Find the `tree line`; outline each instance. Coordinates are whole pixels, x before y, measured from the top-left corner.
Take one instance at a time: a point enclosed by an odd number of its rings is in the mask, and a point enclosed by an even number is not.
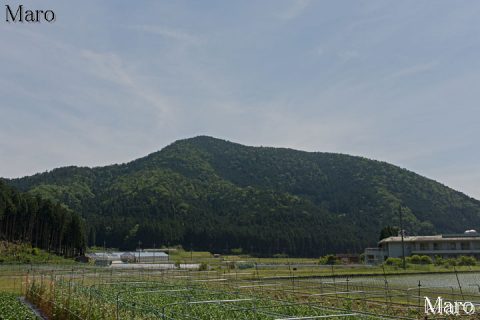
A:
[[[0,240],[29,243],[33,246],[50,252],[69,257],[83,253],[86,244],[85,239],[85,224],[82,218],[74,212],[58,203],[40,197],[20,192],[11,187],[6,185],[4,181],[0,180]]]

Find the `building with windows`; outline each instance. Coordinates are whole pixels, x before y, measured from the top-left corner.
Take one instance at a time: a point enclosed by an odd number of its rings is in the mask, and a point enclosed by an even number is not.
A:
[[[405,252],[405,256],[418,255],[426,255],[432,258],[439,256],[443,258],[455,258],[459,256],[473,256],[480,260],[480,234],[473,230],[469,230],[462,234],[437,235],[431,236],[404,236],[403,244]],[[369,248],[365,249],[365,263],[370,264],[374,264],[381,263],[389,257],[393,257],[397,258],[402,257],[402,241],[401,236],[393,236],[381,240],[378,244],[378,248]]]

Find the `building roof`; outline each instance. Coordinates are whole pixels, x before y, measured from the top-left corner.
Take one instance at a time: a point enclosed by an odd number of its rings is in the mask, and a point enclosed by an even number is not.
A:
[[[153,257],[157,258],[158,257],[168,257],[168,254],[167,254],[163,252],[97,252],[95,253],[89,253],[85,255],[89,258],[97,260],[120,260],[122,255],[130,255],[136,257],[144,258]]]
[[[86,257],[97,260],[119,260],[120,258],[121,252],[97,252],[95,253],[89,253],[84,256],[88,256]]]
[[[166,257],[169,255],[164,252],[125,252],[121,254],[136,256],[134,257]]]
[[[473,234],[464,234],[444,235],[422,236],[404,236],[404,242],[417,242],[440,241],[456,241],[475,240],[480,241],[480,234],[477,233]],[[379,244],[395,242],[401,242],[401,236],[393,236],[380,240]]]

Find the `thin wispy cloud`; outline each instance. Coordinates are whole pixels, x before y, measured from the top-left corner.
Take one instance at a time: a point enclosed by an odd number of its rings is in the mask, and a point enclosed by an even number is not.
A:
[[[134,86],[134,81],[127,71],[125,64],[121,60],[119,56],[113,53],[100,53],[89,50],[82,50],[80,54],[82,58],[86,59],[90,66],[89,70],[95,75],[100,78],[128,87]]]
[[[193,45],[198,45],[202,44],[203,40],[198,36],[193,35],[184,31],[163,26],[155,25],[135,25],[129,27],[130,29],[155,35],[168,39],[181,42],[186,44]]]
[[[87,67],[90,72],[99,78],[104,79],[121,86],[123,90],[127,90],[145,102],[147,107],[154,107],[159,113],[166,114],[171,110],[169,103],[166,98],[159,93],[150,88],[148,84],[139,80],[129,71],[126,63],[117,55],[113,53],[104,53],[94,52],[90,50],[82,50],[81,55],[84,58],[88,61]]]
[[[311,2],[311,0],[290,0],[286,7],[282,8],[280,12],[277,12],[276,16],[281,19],[287,20],[291,20],[296,18],[303,14],[306,9],[307,9]]]
[[[432,61],[425,63],[418,64],[400,69],[400,70],[396,71],[388,76],[387,78],[397,78],[415,75],[421,73],[427,72],[432,70],[439,65],[439,61],[435,60],[436,61]]]

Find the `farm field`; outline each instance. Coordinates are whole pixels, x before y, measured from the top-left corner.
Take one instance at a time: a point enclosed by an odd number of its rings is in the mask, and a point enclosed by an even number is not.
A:
[[[0,292],[0,319],[5,320],[20,320],[18,319],[27,320],[33,320],[38,319],[27,307],[20,302],[16,294],[4,292]]]
[[[244,319],[319,319],[323,318],[342,319],[422,319],[425,295],[435,300],[439,295],[447,299],[480,303],[479,286],[480,272],[468,272],[429,274],[409,274],[399,275],[400,270],[386,269],[385,274],[356,276],[356,274],[346,275],[343,267],[318,268],[316,277],[298,275],[291,268],[259,269],[220,268],[204,271],[173,269],[132,269],[96,268],[83,265],[65,266],[17,266],[1,267],[0,283],[2,291],[10,291],[9,298],[25,294],[27,299],[42,310],[49,319]],[[281,271],[275,276],[275,271]]]

